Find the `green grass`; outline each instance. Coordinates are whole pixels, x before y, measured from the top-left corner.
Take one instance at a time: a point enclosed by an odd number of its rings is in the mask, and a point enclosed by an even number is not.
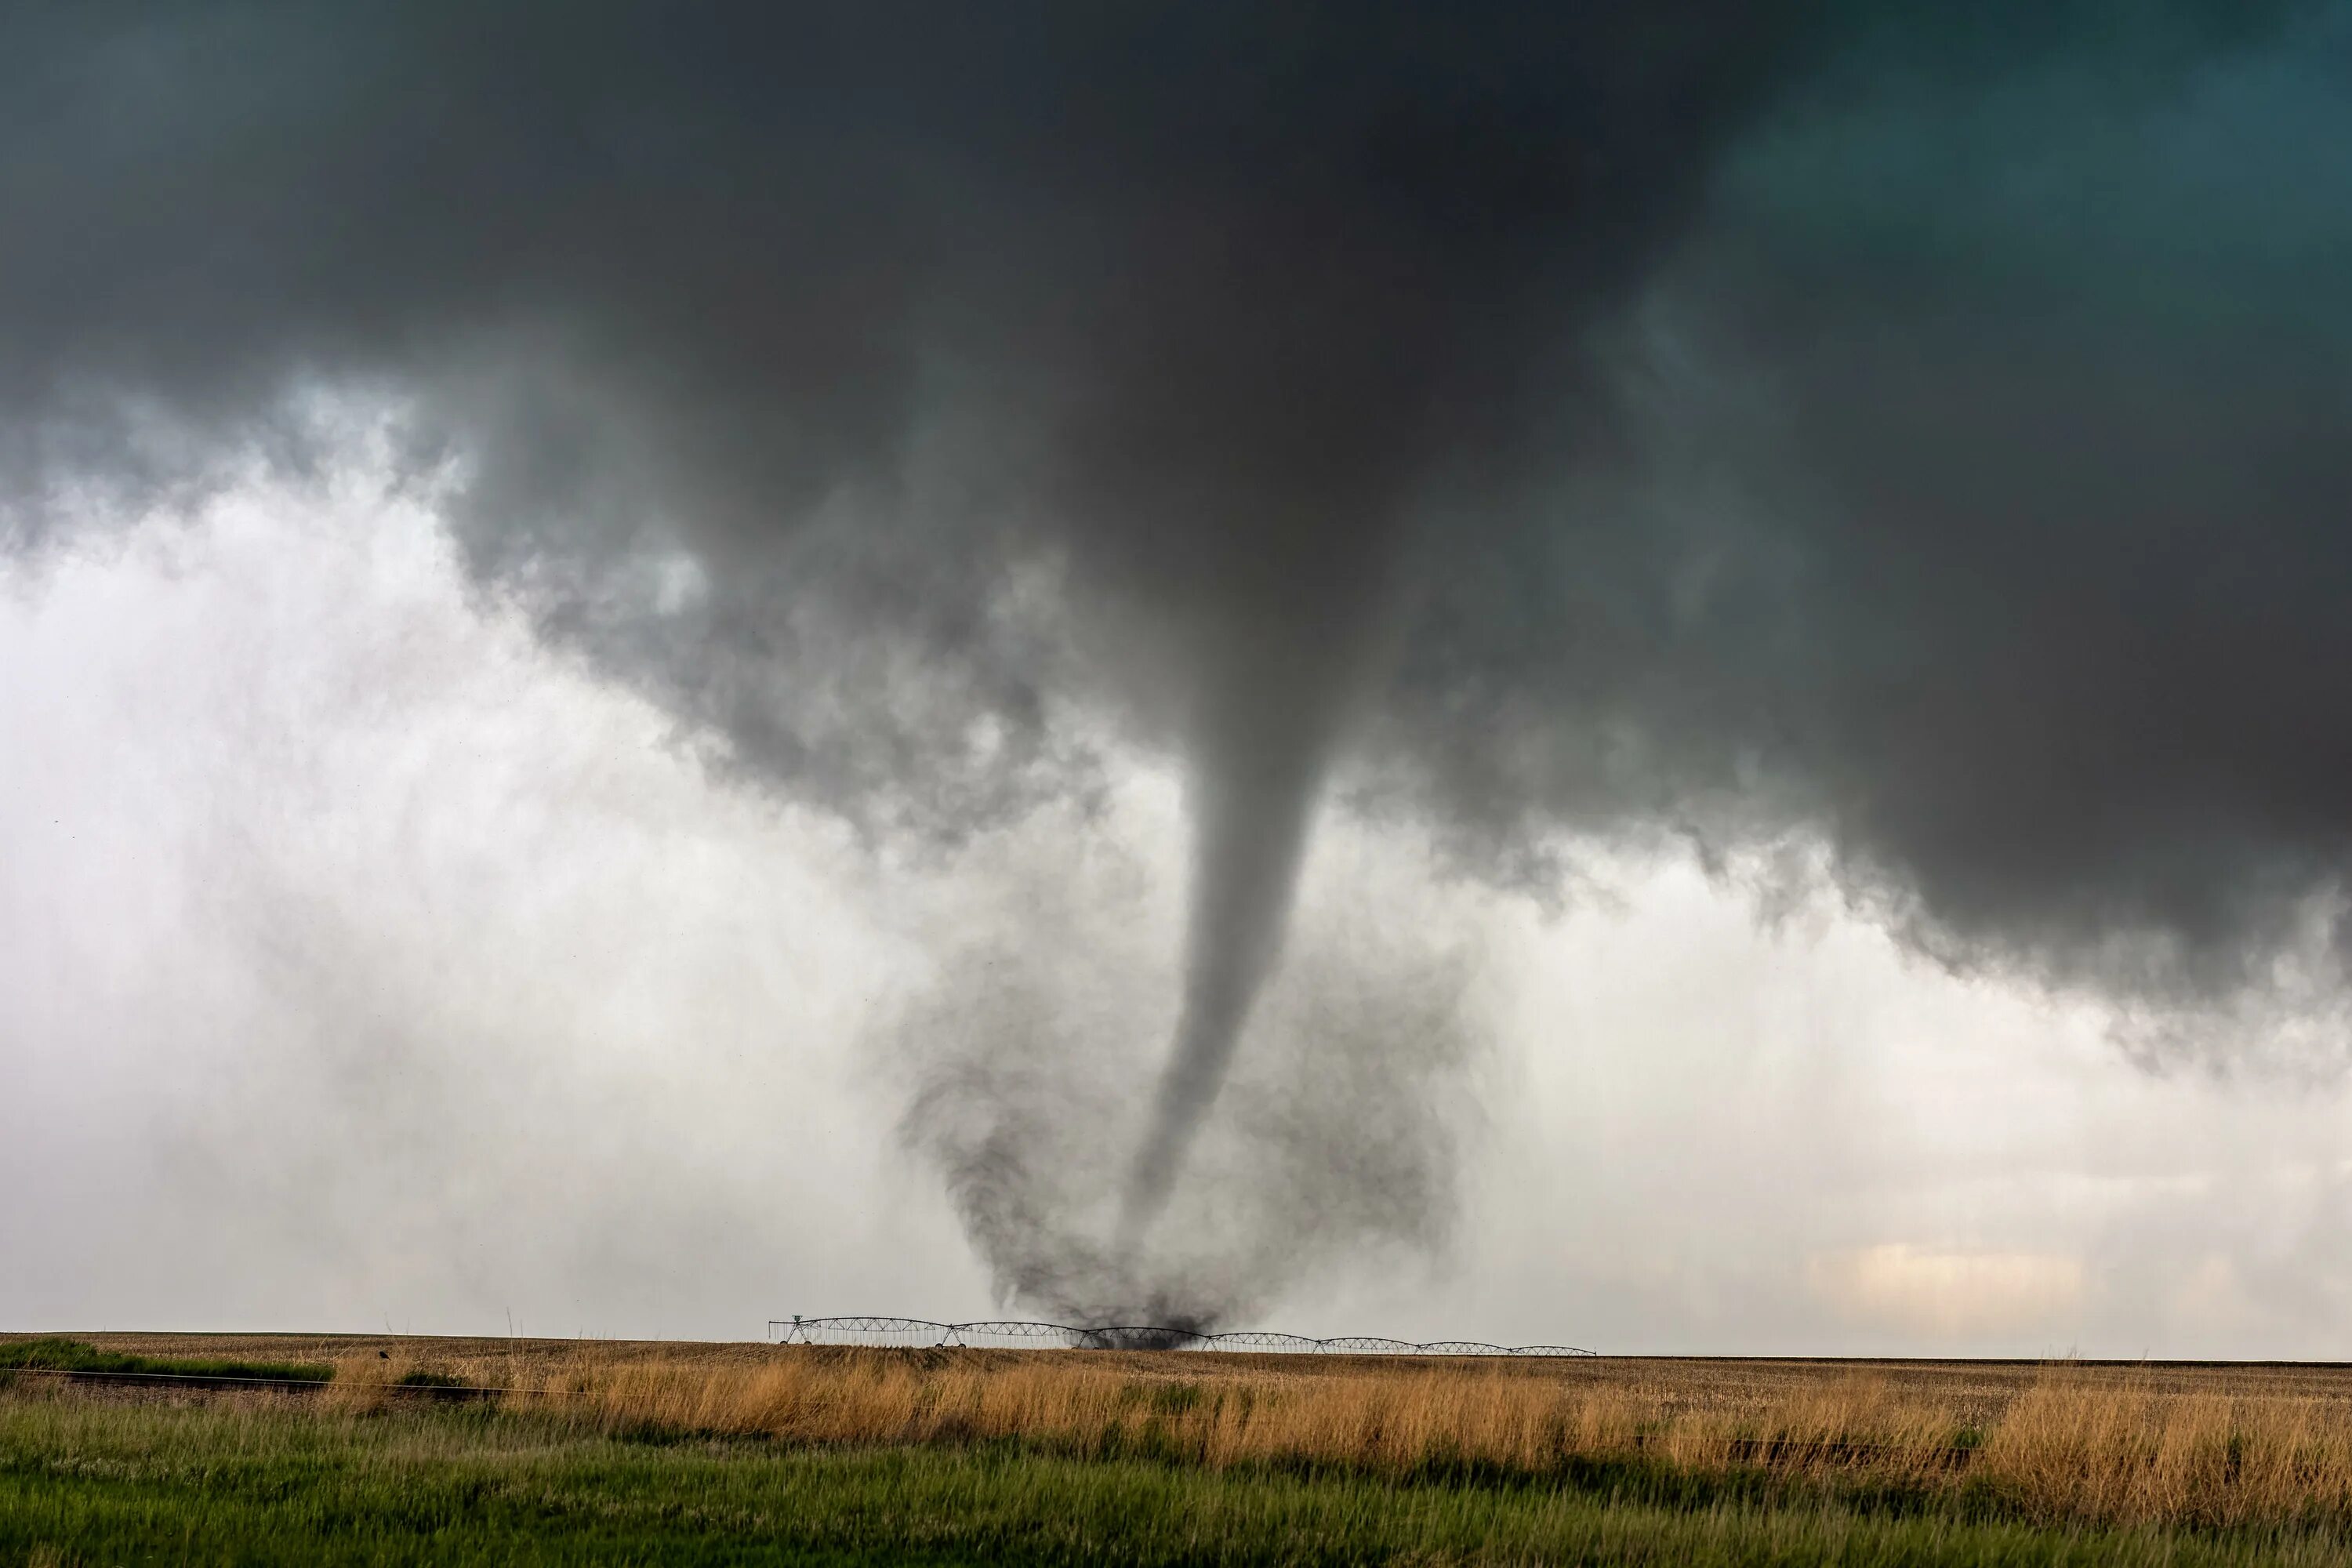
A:
[[[52,1336],[0,1342],[0,1373],[16,1370],[64,1371],[90,1373],[142,1374],[163,1373],[222,1378],[261,1378],[323,1384],[331,1379],[333,1368],[325,1364],[262,1363],[206,1358],[152,1358],[105,1351],[69,1338]]]
[[[747,1442],[630,1442],[569,1429],[547,1419],[478,1409],[419,1406],[363,1416],[278,1403],[139,1404],[24,1392],[0,1397],[0,1563],[740,1563],[1342,1564],[1370,1562],[1543,1563],[2212,1565],[2344,1561],[2341,1539],[2305,1533],[2241,1535],[2056,1530],[1919,1509],[1888,1512],[1803,1497],[1689,1499],[1675,1506],[1629,1484],[1387,1483],[1358,1475],[1203,1471],[1145,1459],[1076,1461],[1004,1447],[824,1450]]]

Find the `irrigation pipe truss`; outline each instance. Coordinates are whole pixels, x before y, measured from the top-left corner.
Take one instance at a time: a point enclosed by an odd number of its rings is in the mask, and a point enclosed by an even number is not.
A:
[[[1465,1341],[1415,1342],[1377,1337],[1316,1338],[1266,1331],[1202,1333],[1180,1328],[1149,1325],[1083,1327],[1040,1322],[1001,1321],[948,1323],[898,1317],[796,1317],[769,1321],[769,1336],[779,1343],[960,1347],[1219,1351],[1386,1355],[1585,1357],[1599,1353],[1580,1347],[1555,1344],[1508,1346]]]

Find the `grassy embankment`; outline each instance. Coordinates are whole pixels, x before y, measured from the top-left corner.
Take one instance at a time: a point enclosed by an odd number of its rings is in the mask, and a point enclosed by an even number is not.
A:
[[[347,1358],[320,1394],[157,1394],[23,1378],[0,1395],[0,1562],[586,1561],[1109,1562],[1149,1563],[1458,1562],[2244,1563],[2345,1561],[2352,1516],[2352,1386],[2219,1374],[2180,1388],[2153,1374],[2060,1368],[1958,1400],[1929,1380],[1836,1369],[1767,1378],[1397,1363],[1294,1369],[1188,1356],[998,1356],[752,1352],[726,1358],[582,1353],[425,1362],[368,1352]],[[395,1388],[418,1372],[517,1391],[474,1406],[423,1406]]]

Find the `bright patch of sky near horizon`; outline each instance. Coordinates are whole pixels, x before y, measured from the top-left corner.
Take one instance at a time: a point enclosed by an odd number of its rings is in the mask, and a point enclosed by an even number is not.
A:
[[[754,1338],[768,1317],[797,1311],[989,1316],[988,1285],[935,1181],[897,1150],[895,1091],[868,1050],[873,1026],[999,869],[1088,840],[1097,864],[1142,889],[1115,910],[1173,970],[1185,860],[1178,786],[1164,764],[1133,758],[1098,825],[1049,814],[952,860],[871,862],[831,824],[711,777],[653,707],[596,682],[467,589],[430,508],[350,478],[308,491],[255,480],[180,520],[84,536],[73,552],[0,572],[0,1328],[309,1328]],[[2352,1086],[2142,1072],[2110,1042],[2097,1010],[1938,971],[1827,900],[1763,923],[1748,900],[1682,860],[1603,856],[1600,889],[1557,914],[1439,879],[1407,837],[1335,815],[1313,850],[1301,915],[1372,899],[1398,918],[1453,922],[1483,955],[1479,996],[1495,1026],[1466,1215],[1451,1256],[1422,1273],[1335,1278],[1284,1304],[1271,1327],[1588,1343],[1613,1351],[2336,1357],[2352,1290]]]

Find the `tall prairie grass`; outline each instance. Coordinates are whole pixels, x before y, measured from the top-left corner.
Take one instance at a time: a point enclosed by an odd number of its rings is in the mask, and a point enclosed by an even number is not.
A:
[[[2038,1518],[2116,1523],[2243,1525],[2352,1521],[2352,1403],[2337,1393],[2230,1392],[2213,1380],[2185,1393],[2148,1371],[2051,1365],[1990,1414],[1884,1371],[1824,1369],[1816,1376],[1700,1398],[1672,1378],[1547,1377],[1479,1363],[1368,1363],[1359,1371],[1221,1370],[1194,1356],[1093,1358],[1085,1352],[1019,1357],[785,1352],[729,1359],[604,1355],[589,1349],[563,1358],[435,1364],[439,1378],[498,1388],[502,1404],[601,1432],[757,1436],[807,1446],[925,1446],[1007,1442],[1072,1458],[1145,1457],[1210,1468],[1300,1466],[1389,1475],[1456,1469],[1538,1478],[1580,1465],[1621,1461],[1710,1476],[1743,1470],[1990,1500]],[[390,1403],[418,1365],[372,1355],[344,1363],[328,1396],[349,1410]]]
[[[1664,1470],[1561,1477],[1559,1484],[1497,1485],[1466,1475],[1395,1486],[1377,1473],[1064,1458],[1011,1445],[837,1446],[738,1440],[632,1441],[594,1429],[603,1417],[444,1407],[412,1400],[377,1415],[334,1411],[310,1396],[208,1392],[173,1394],[25,1379],[0,1394],[0,1564],[218,1563],[287,1568],[341,1563],[413,1568],[474,1563],[702,1568],[770,1561],[872,1568],[916,1560],[940,1568],[1018,1562],[1067,1568],[1343,1568],[1384,1562],[1426,1568],[1524,1568],[1528,1563],[1837,1564],[1856,1568],[2314,1568],[2344,1563],[2350,1536],[2325,1527],[2206,1531],[2152,1525],[2088,1528],[1819,1494],[1815,1489],[1744,1477],[1717,1486]]]

